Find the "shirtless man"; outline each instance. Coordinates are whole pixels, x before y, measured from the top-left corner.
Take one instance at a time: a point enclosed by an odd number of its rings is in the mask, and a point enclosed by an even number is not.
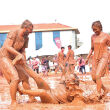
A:
[[[74,74],[75,62],[74,57],[74,53],[72,49],[71,50],[72,46],[70,44],[68,47],[68,52],[66,56],[65,62],[68,62],[68,75],[72,74],[70,73]]]
[[[61,81],[64,75],[64,80],[65,80],[65,62],[64,62],[64,49],[66,49],[64,47],[61,47],[61,51],[58,53],[58,65],[59,65],[59,67],[61,67],[62,70],[62,74],[61,74]],[[62,81],[61,82],[62,82]]]
[[[28,44],[28,37],[29,33],[32,33],[33,27],[32,23],[28,20],[25,20],[22,24],[20,28],[20,29],[14,31],[9,33],[4,43],[4,44],[0,50],[0,69],[3,74],[5,77],[10,86],[10,93],[12,102],[11,103],[12,105],[16,105],[16,93],[18,89],[18,85],[20,81],[22,81],[24,89],[30,89],[29,83],[28,82],[28,78],[27,74],[33,78],[36,82],[39,89],[40,88],[50,89],[49,87],[45,82],[45,81],[38,77],[36,73],[30,68],[28,66],[26,63],[25,54],[25,48],[27,48]]]

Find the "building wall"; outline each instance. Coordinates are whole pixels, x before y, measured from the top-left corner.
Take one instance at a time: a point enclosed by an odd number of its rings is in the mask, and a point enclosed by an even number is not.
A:
[[[43,32],[42,35],[42,41],[43,47],[47,47],[47,49],[50,45],[52,48],[54,44],[55,45],[53,41],[53,32]]]
[[[67,47],[68,45],[72,45],[72,49],[75,49],[76,48],[75,43],[75,32],[73,31],[61,31],[60,33],[62,34],[60,34],[62,46]]]
[[[30,35],[29,33],[29,40],[28,45],[28,49],[34,51],[35,49],[35,33],[31,33]]]
[[[75,36],[75,32],[73,31],[60,31],[60,38],[62,46],[64,46],[66,49],[68,45],[72,45],[72,49],[75,49],[76,47]],[[55,47],[52,45],[56,45],[55,44],[53,41],[53,32],[42,32],[42,48],[45,47],[49,48],[48,47],[48,46]],[[29,35],[29,41],[28,48],[29,50],[33,50],[34,52],[35,48],[35,33],[33,33]]]

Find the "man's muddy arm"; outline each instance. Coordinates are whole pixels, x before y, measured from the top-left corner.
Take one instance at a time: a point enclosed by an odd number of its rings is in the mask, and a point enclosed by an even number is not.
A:
[[[68,61],[69,57],[69,52],[68,52],[65,59],[65,63]]]
[[[23,63],[26,63],[26,55],[25,48],[22,48],[23,49],[19,52],[23,55],[23,58],[24,56]]]
[[[16,56],[21,55],[21,54],[12,47],[9,47],[8,44],[5,48],[8,52]]]
[[[93,50],[92,48],[89,52],[89,53],[86,59],[89,60],[89,59],[93,52]]]
[[[107,44],[109,48],[110,46],[110,35],[108,35],[107,38]]]
[[[8,35],[4,45],[5,49],[10,53],[16,56],[19,55],[21,54],[13,48],[13,43],[15,42],[16,34],[15,32],[10,32]]]
[[[9,38],[7,38],[5,42],[4,46],[7,51],[13,55],[15,55],[15,58],[13,62],[12,61],[13,65],[18,61],[21,59],[23,59],[23,55],[19,52],[15,50],[12,46],[13,44],[13,40]]]

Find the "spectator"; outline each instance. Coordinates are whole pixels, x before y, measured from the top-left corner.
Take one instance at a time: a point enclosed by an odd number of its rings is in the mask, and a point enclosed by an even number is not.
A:
[[[49,65],[49,60],[47,55],[46,58],[44,62],[46,67],[47,72],[49,72],[49,68],[50,70]]]
[[[33,70],[37,72],[39,75],[39,62],[38,58],[36,58],[34,57],[32,62],[33,68]]]
[[[43,76],[48,76],[46,63],[46,59],[43,57],[41,62],[42,66],[42,70]]]
[[[79,67],[80,73],[81,71],[83,75],[83,69],[85,74],[86,74],[85,65],[85,61],[81,56],[79,62]]]
[[[32,58],[30,56],[27,60],[27,64],[30,65],[28,66],[32,68]]]
[[[39,67],[37,68],[36,69],[37,73],[39,74],[39,71],[40,61],[38,57],[36,57],[36,61],[38,62],[37,66]]]

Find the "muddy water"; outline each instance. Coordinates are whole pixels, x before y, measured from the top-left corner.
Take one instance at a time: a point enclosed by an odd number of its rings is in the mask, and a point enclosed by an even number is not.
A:
[[[40,102],[40,98],[38,97],[35,98],[38,100],[38,103],[27,103],[28,99],[28,96],[27,95],[19,96],[21,95],[17,94],[17,100],[19,104],[14,108],[12,109],[15,110],[110,110],[110,93],[108,93],[104,101],[104,104],[99,103],[87,104],[83,103],[83,102],[76,99],[72,104],[41,104]],[[10,101],[11,103],[9,92],[9,86],[4,78],[0,77],[0,110],[11,110],[10,107]],[[95,93],[96,91],[96,85],[93,83],[90,75],[79,75],[80,80],[84,81],[85,82],[87,83],[81,83],[79,86],[85,91],[83,95],[86,97],[87,97],[91,94]],[[46,80],[50,86],[52,88],[56,88],[57,85],[58,87],[60,80],[60,76],[51,76],[49,77],[44,77],[44,80]],[[107,88],[110,88],[110,76],[105,76],[107,77],[103,77],[102,80],[104,84]],[[37,87],[34,82],[33,79],[30,79],[31,88],[34,89],[38,88]]]

